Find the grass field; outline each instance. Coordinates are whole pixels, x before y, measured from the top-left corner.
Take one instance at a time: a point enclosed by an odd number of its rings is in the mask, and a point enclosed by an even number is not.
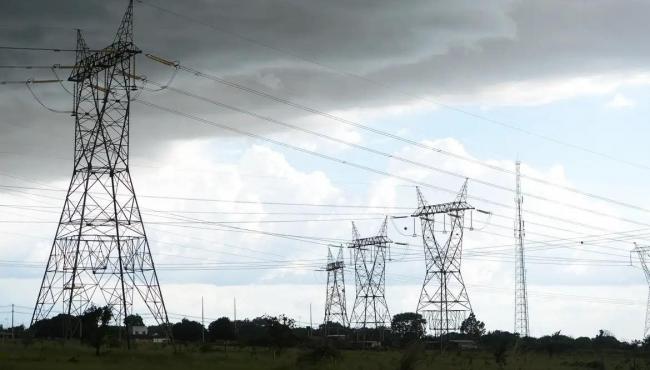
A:
[[[95,356],[92,348],[73,343],[35,342],[28,346],[9,342],[0,344],[0,370],[44,369],[55,370],[83,369],[88,370],[100,369],[141,370],[154,369],[158,370],[175,369],[198,370],[204,369],[243,370],[268,369],[302,369],[389,370],[430,369],[451,370],[474,369],[529,369],[533,370],[564,369],[601,369],[624,370],[650,369],[650,356],[618,351],[602,353],[591,351],[565,353],[551,357],[543,353],[506,353],[506,366],[500,367],[495,361],[495,357],[491,352],[479,351],[458,353],[454,351],[441,354],[437,351],[400,351],[396,350],[382,351],[342,351],[338,359],[304,360],[307,350],[293,349],[274,355],[272,350],[265,348],[242,348],[230,349],[225,353],[221,347],[178,346],[176,354],[171,347],[155,346],[151,344],[140,344],[134,349],[129,351],[118,348],[106,348],[101,356]],[[417,361],[403,361],[408,356],[415,357]]]

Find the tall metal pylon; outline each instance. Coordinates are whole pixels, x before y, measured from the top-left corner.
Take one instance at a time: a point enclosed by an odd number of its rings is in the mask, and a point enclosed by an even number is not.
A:
[[[326,266],[327,276],[327,285],[325,309],[324,322],[326,334],[329,334],[329,327],[330,323],[338,323],[344,327],[348,327],[349,324],[346,307],[346,298],[344,272],[345,267],[343,253],[343,247],[339,247],[336,259],[334,259],[331,248],[328,248],[328,262]]]
[[[515,240],[515,300],[514,332],[522,337],[529,337],[529,327],[527,286],[524,249],[525,227],[522,212],[523,198],[521,190],[520,161],[516,161],[516,195],[515,199],[516,207],[516,212],[514,232]]]
[[[75,149],[73,173],[31,320],[32,324],[55,314],[81,315],[91,304],[108,305],[113,311],[115,324],[122,325],[126,316],[132,314],[135,293],[147,307],[158,324],[168,324],[168,317],[129,170],[129,129],[131,93],[136,90],[135,56],[141,52],[133,43],[133,1],[131,0],[112,44],[96,52],[89,51],[80,31],[77,31],[77,44],[76,63],[69,78],[74,84]],[[78,323],[71,321],[64,332],[72,336],[78,329]],[[127,342],[130,346],[129,336],[127,327]]]
[[[421,314],[427,322],[429,330],[436,336],[440,337],[451,332],[458,331],[462,322],[472,310],[467,291],[461,273],[461,261],[465,211],[470,211],[474,209],[467,201],[467,181],[466,179],[454,202],[432,205],[428,205],[419,188],[416,188],[418,201],[418,208],[411,216],[420,218],[423,239],[426,271],[416,312]],[[436,222],[443,227],[436,228]]]
[[[645,275],[649,288],[648,301],[647,301],[645,321],[644,330],[644,339],[650,335],[650,247],[644,247],[636,246],[632,252],[637,254]]]
[[[356,295],[350,320],[350,325],[357,328],[382,328],[390,325],[391,318],[385,296],[386,255],[392,242],[387,235],[387,219],[386,217],[376,236],[361,238],[353,221],[352,230],[353,239],[349,246],[352,250],[355,274]]]

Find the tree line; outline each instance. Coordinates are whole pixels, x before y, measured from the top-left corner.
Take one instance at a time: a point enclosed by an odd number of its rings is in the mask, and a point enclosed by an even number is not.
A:
[[[233,321],[226,317],[212,321],[206,328],[199,322],[185,318],[167,327],[161,325],[148,327],[148,337],[166,337],[170,331],[176,344],[206,343],[217,343],[227,349],[229,345],[270,347],[278,351],[310,342],[326,340],[340,348],[356,348],[370,342],[380,344],[384,348],[403,348],[414,342],[435,345],[453,346],[457,341],[471,341],[482,348],[497,352],[512,348],[543,352],[551,356],[567,351],[580,350],[601,350],[650,349],[650,337],[642,341],[622,342],[605,330],[598,331],[594,337],[570,337],[558,332],[537,338],[524,337],[505,331],[487,331],[484,323],[477,319],[473,313],[463,322],[458,333],[451,333],[439,338],[427,336],[425,330],[426,320],[418,313],[407,312],[394,315],[390,327],[369,329],[357,329],[345,327],[337,323],[324,323],[315,328],[296,326],[295,320],[283,315],[276,316],[264,315],[257,318]],[[111,310],[107,307],[93,307],[78,316],[61,315],[38,321],[21,335],[43,339],[62,338],[66,336],[66,326],[76,325],[78,339],[94,347],[97,354],[106,342],[120,341],[125,335],[120,327],[110,325],[112,318]],[[125,327],[144,326],[144,320],[138,314],[128,316],[124,321]]]

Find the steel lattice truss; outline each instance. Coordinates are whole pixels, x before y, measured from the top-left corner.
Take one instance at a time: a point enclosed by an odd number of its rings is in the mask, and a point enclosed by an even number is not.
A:
[[[644,331],[644,338],[650,335],[650,247],[641,247],[637,246],[633,251],[637,254],[646,277],[649,287],[649,291],[647,304]]]
[[[349,324],[357,328],[379,328],[389,326],[391,319],[385,297],[385,277],[386,257],[391,241],[387,236],[387,217],[383,223],[377,236],[366,238],[360,238],[356,227],[353,222],[353,239],[349,246],[353,251],[355,274],[356,296]]]
[[[326,332],[328,331],[330,323],[338,323],[345,327],[349,326],[346,307],[346,299],[344,273],[343,247],[338,250],[337,258],[334,259],[331,249],[328,249],[328,262],[326,266],[327,276],[327,286],[325,310],[324,323],[326,327]]]
[[[528,303],[526,274],[524,248],[524,239],[525,235],[524,228],[524,223],[522,213],[522,208],[523,198],[521,193],[520,170],[520,162],[516,161],[516,210],[515,227],[514,232],[516,244],[515,251],[515,324],[514,331],[522,337],[529,337],[529,332]]]
[[[418,208],[412,216],[420,218],[423,238],[426,272],[416,312],[422,314],[427,321],[429,329],[437,336],[441,336],[451,332],[458,331],[462,322],[472,310],[466,288],[461,273],[461,261],[465,211],[474,209],[466,202],[467,194],[467,179],[454,202],[428,206],[419,188],[417,190]],[[437,215],[443,215],[443,229],[438,231],[435,227]],[[446,231],[445,220],[449,218],[449,229]]]
[[[109,306],[113,309],[115,323],[121,326],[126,316],[132,314],[134,295],[142,300],[158,324],[168,324],[168,318],[129,170],[129,124],[131,93],[135,90],[135,55],[141,52],[133,43],[133,5],[131,1],[112,44],[104,49],[90,54],[80,31],[77,32],[77,48],[76,63],[69,80],[75,82],[74,97],[75,137],[74,170],[32,318],[32,323],[59,313],[79,316],[92,304]],[[72,335],[76,329],[75,323],[65,330]]]

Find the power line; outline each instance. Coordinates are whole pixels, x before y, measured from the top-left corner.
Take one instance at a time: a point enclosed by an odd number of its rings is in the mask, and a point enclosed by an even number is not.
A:
[[[483,161],[458,154],[420,142],[402,137],[398,135],[328,113],[306,105],[256,89],[203,72],[176,62],[168,61],[160,57],[149,54],[146,54],[147,57],[165,65],[173,67],[177,70],[180,69],[189,73],[194,76],[207,79],[268,99],[314,114],[354,127],[425,149],[447,156],[483,166],[487,168],[505,173],[515,175],[513,171],[502,167],[487,163]],[[558,188],[595,199],[625,207],[645,212],[650,213],[649,209],[596,194],[582,191],[578,189],[539,178],[520,174],[520,177],[546,185]],[[211,100],[209,101],[223,107],[231,109],[231,107],[223,103]],[[167,87],[171,90],[183,94],[191,94],[191,93],[178,89]],[[202,100],[207,101],[205,98],[192,94],[195,97]],[[506,190],[513,191],[513,189],[503,189]],[[155,82],[148,81],[151,83],[156,84]]]
[[[321,240],[324,238],[308,236],[298,236],[289,234],[273,233],[267,233],[261,230],[245,229],[239,228],[235,231],[240,232],[265,233],[271,236],[287,237],[295,240],[300,237],[299,241],[310,241],[310,239]],[[475,248],[471,250],[470,254],[476,255],[493,254],[499,254],[499,251],[485,252],[486,248],[487,249],[496,247],[485,247],[481,248]],[[604,235],[598,235],[588,236],[583,240],[587,240],[592,243],[598,241],[597,237],[599,237],[603,240],[616,240],[610,237],[602,238],[604,236],[611,235],[612,234],[606,234]],[[552,244],[547,241],[532,241],[532,243],[541,243],[545,245],[541,249],[545,249],[559,247],[567,247],[566,245],[558,244]],[[582,250],[585,252],[602,254],[606,254],[608,253],[586,250]],[[181,218],[184,219],[195,220],[199,222],[203,220],[197,219],[191,219],[184,217]],[[314,244],[323,245],[325,244],[319,242],[314,242]],[[178,218],[175,214],[169,217],[172,218]],[[627,258],[627,255],[624,256],[618,255],[616,256]],[[531,250],[536,249],[540,249],[539,247],[535,248],[531,248]],[[558,239],[561,241],[570,239]],[[226,231],[228,230],[218,229],[221,231]],[[329,240],[336,241],[334,238]],[[630,232],[621,232],[625,234]],[[190,225],[185,227],[191,227]],[[607,255],[613,255],[612,253]],[[167,233],[171,232],[166,231]]]
[[[643,231],[643,229],[639,229],[610,234],[588,235],[572,238],[553,239],[556,237],[550,235],[539,233],[534,233],[551,239],[544,241],[531,241],[531,244],[544,244],[542,249],[555,248],[567,248],[566,244],[549,243],[555,240],[560,241],[579,241],[581,246],[585,246],[584,242],[591,243],[586,246],[598,246],[593,243],[599,240],[608,241],[626,241],[620,238],[608,237],[606,236],[609,235],[623,234],[623,237],[628,238],[639,238],[648,234],[638,234],[628,235],[632,232]],[[216,221],[183,217],[181,218],[175,216],[170,218],[180,220],[186,219],[188,223],[207,224],[213,224],[218,225],[221,221]],[[500,246],[475,248],[471,250],[478,249],[483,250],[506,247],[510,247],[512,245],[502,245]],[[509,238],[509,236],[493,232],[487,234]],[[615,254],[586,250],[582,250],[586,252],[613,255]],[[496,226],[507,229],[509,227],[495,224],[492,226]],[[533,246],[532,250],[540,249]],[[162,222],[153,222],[160,225]],[[219,229],[219,231],[226,231],[228,230]],[[171,214],[172,211],[166,212]],[[294,220],[297,222],[302,220]],[[232,221],[236,223],[238,221]],[[168,233],[172,232],[164,231]]]
[[[288,206],[296,206],[301,207],[305,206],[312,207],[327,207],[331,208],[346,207],[354,207],[358,209],[386,209],[390,208],[400,210],[406,210],[411,211],[412,207],[398,207],[376,206],[354,205],[321,204],[309,203],[270,202],[258,201],[246,201],[232,200],[201,198],[187,198],[167,196],[150,196],[146,195],[143,197],[152,197],[158,199],[174,199],[191,200],[205,202],[224,202],[236,204],[264,204]],[[529,225],[535,225],[546,228],[555,229],[560,231],[573,233],[573,230],[566,229],[555,226],[537,222],[529,221]],[[537,232],[530,232],[531,234],[535,234],[553,239],[555,236]],[[492,216],[512,220],[511,217],[505,216],[492,212]],[[60,191],[56,189],[46,189],[29,187],[31,189],[54,191]],[[497,224],[492,224],[492,226],[506,229],[510,228],[506,226]],[[621,238],[610,238],[611,241],[619,241]],[[644,230],[646,229],[635,229],[627,232],[629,232]],[[491,234],[505,237],[507,237],[493,232]],[[584,236],[578,236],[577,239],[584,239]],[[11,188],[16,186],[8,186]],[[53,197],[51,199],[59,199]],[[22,188],[28,188],[26,187],[19,187]]]
[[[56,65],[0,65],[0,69],[25,69],[29,70],[36,69],[47,69],[49,70],[56,66],[56,68],[66,69],[70,69],[74,67],[72,66],[63,66],[55,64]]]
[[[168,87],[169,90],[182,95],[193,98],[224,108],[243,114],[274,124],[313,135],[334,142],[345,145],[377,155],[441,173],[463,179],[468,178],[477,183],[497,189],[509,192],[514,193],[514,189],[487,181],[475,178],[468,177],[464,175],[427,164],[415,161],[401,156],[388,153],[365,146],[340,139],[299,126],[290,124],[283,121],[260,115],[256,113],[240,108],[200,95],[192,93],[188,91],[172,87]],[[531,198],[557,204],[604,217],[611,218],[642,226],[650,226],[650,224],[643,223],[636,220],[613,215],[607,213],[546,197],[527,193],[522,194]],[[649,213],[650,211],[641,207],[635,207]]]
[[[166,107],[138,98],[133,100],[143,105],[173,114],[179,116],[207,125],[214,126],[226,131],[234,132],[240,135],[246,136],[264,141],[300,152],[331,161],[380,175],[397,179],[416,185],[441,191],[447,193],[455,193],[455,191],[443,187],[420,181],[413,180],[404,176],[398,175],[357,163],[293,145],[236,128],[221,124],[170,108]],[[562,221],[577,226],[582,226],[588,228],[601,230],[603,228],[593,226],[555,215],[550,215],[537,211],[530,211],[528,213],[557,221]],[[491,205],[497,206],[512,210],[513,206],[473,195],[467,197]],[[650,227],[650,224],[635,222],[632,219],[633,223]]]
[[[539,233],[535,233],[542,236],[546,236],[550,238],[553,238],[553,236],[549,236],[544,234]],[[540,224],[538,224],[541,226],[546,227],[548,227],[557,228],[549,225]],[[621,239],[610,238],[610,240],[616,241]],[[504,226],[498,225],[495,224],[494,226],[504,227],[505,228]],[[495,233],[491,233],[494,235],[497,235],[502,236],[500,235]],[[562,230],[564,229],[560,229],[558,230]],[[569,232],[571,231],[567,230],[565,231],[569,231]],[[47,189],[50,190],[52,189]],[[502,217],[504,217],[503,215]]]
[[[556,227],[552,225],[548,225],[536,222],[528,222],[532,225],[536,225],[547,228],[556,229],[562,231],[568,232],[572,232],[572,230],[565,229]],[[338,205],[332,204],[319,204],[297,203],[299,206],[303,206],[307,205],[312,206],[326,206],[335,207]],[[536,232],[530,232],[530,233],[554,239],[556,237],[547,234]],[[513,218],[492,213],[492,215],[511,220]],[[503,225],[495,224],[491,225],[500,228],[509,229],[509,227]],[[506,236],[492,232],[491,234],[508,238],[510,237]],[[609,240],[614,241],[618,241],[621,239],[613,238],[609,238]],[[646,229],[638,229],[636,230],[625,231],[627,232],[631,232],[638,231]],[[213,199],[205,199],[201,198],[200,200],[206,202]],[[232,200],[227,202],[239,203],[240,201]],[[585,236],[579,236],[575,239],[584,239]],[[175,199],[175,197],[164,196],[166,198],[171,199]],[[171,225],[177,227],[181,227],[184,225]],[[411,210],[411,207],[402,207],[406,209]],[[365,207],[367,206],[356,205],[356,207]],[[190,219],[193,220],[204,221],[206,220],[194,219]],[[266,204],[265,202],[261,202],[258,204]],[[283,205],[290,204],[282,202]],[[53,190],[51,189],[42,189],[45,190]],[[270,202],[273,204],[277,204],[278,203]],[[52,199],[58,199],[57,197]],[[249,203],[246,200],[245,203]]]
[[[514,125],[503,121],[494,119],[440,102],[424,96],[407,92],[384,83],[358,74],[336,68],[323,63],[259,41],[253,38],[245,36],[231,30],[219,27],[214,25],[160,6],[149,3],[142,0],[137,0],[138,3],[157,9],[162,12],[168,13],[191,22],[199,24],[267,49],[273,50],[277,52],[330,71],[341,76],[353,78],[383,89],[394,92],[409,98],[428,102],[449,110],[480,120],[512,130],[556,144],[597,156],[644,170],[650,170],[650,166],[634,162],[620,158],[585,147],[558,139],[550,136],[537,133]]]
[[[76,49],[62,48],[55,48],[33,47],[29,47],[7,46],[0,46],[0,50],[5,50],[28,51],[38,51],[61,52],[77,52],[80,51]],[[94,52],[99,51],[101,50],[91,50],[85,49],[85,51]]]
[[[389,158],[393,158],[417,165],[424,166],[427,168],[434,170],[441,171],[448,174],[459,177],[462,175],[430,166],[392,155],[386,153],[333,138],[323,134],[317,133],[278,121],[274,120],[246,111],[214,101],[205,98],[179,89],[172,88],[175,92],[183,93],[190,96],[215,103],[232,109],[236,109],[241,112],[252,114],[259,118],[265,119],[280,124],[321,136],[330,139],[360,148],[378,154],[383,155]],[[605,217],[613,218],[627,222],[645,226],[648,225],[631,219],[623,218],[598,211],[570,204],[563,202],[559,202],[545,197],[537,196],[539,195],[528,194],[529,196],[543,200],[556,202],[565,206],[575,208],[582,211],[588,212]],[[512,191],[512,189],[477,179],[475,179],[476,182],[495,187],[505,190]]]
[[[284,202],[235,200],[214,198],[192,197],[186,197],[162,195],[143,194],[138,196],[145,198],[178,200],[204,202],[230,203],[243,204],[258,204],[284,206],[298,206],[311,207],[334,208],[349,208],[372,209],[389,209],[412,210],[413,207],[378,206],[360,205],[336,204],[326,203]],[[65,192],[65,189],[48,189],[33,187],[10,185],[0,185],[0,188],[13,189],[38,190],[45,191]]]

